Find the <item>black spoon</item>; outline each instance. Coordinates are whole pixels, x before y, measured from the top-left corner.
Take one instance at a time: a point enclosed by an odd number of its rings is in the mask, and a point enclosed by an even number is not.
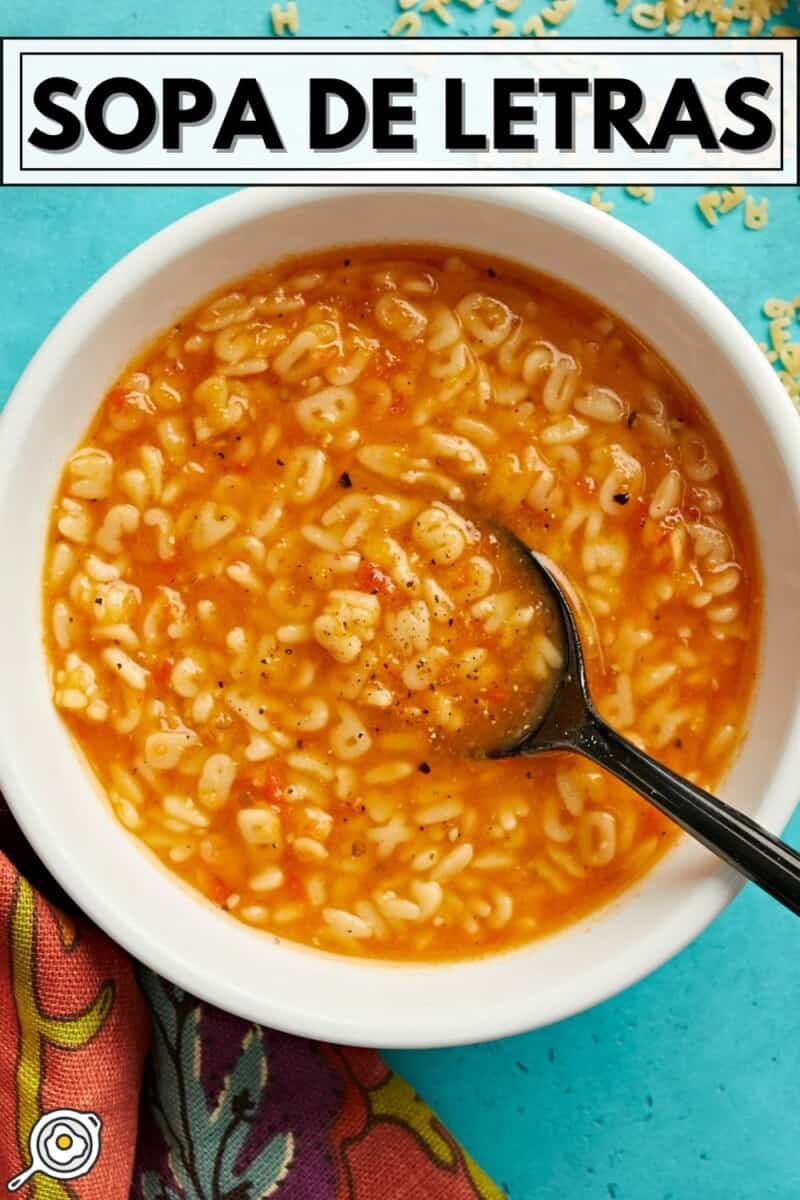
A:
[[[596,712],[589,694],[581,642],[573,610],[552,570],[527,546],[507,530],[497,531],[535,572],[538,593],[550,601],[555,620],[561,624],[564,666],[554,673],[549,694],[515,740],[499,748],[484,751],[485,757],[497,759],[557,750],[571,750],[583,755],[625,782],[723,860],[796,913],[800,915],[800,855],[758,823],[662,765],[611,728]]]

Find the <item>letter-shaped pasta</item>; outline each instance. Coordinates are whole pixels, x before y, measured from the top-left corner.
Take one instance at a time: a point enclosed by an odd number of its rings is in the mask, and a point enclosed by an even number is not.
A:
[[[61,515],[58,520],[57,527],[62,536],[70,541],[80,544],[85,544],[90,540],[92,528],[91,516],[86,506],[75,500],[65,496],[61,502]]]
[[[273,370],[285,381],[297,382],[313,372],[313,365],[310,361],[313,352],[319,348],[321,342],[316,332],[311,329],[305,329],[296,335],[286,348],[277,355],[273,362]]]
[[[496,349],[510,335],[514,322],[512,311],[502,302],[494,297],[474,292],[464,297],[456,307],[456,311],[473,343],[472,348],[479,356]]]
[[[238,513],[232,507],[219,505],[213,501],[209,500],[202,503],[196,514],[190,538],[191,545],[194,550],[203,551],[210,549],[232,534],[238,525],[239,519]]]
[[[234,323],[245,321],[253,315],[254,306],[242,293],[233,292],[210,303],[195,321],[197,327],[205,332],[216,332]]]
[[[574,405],[575,409],[584,416],[603,423],[618,423],[625,419],[627,412],[625,401],[615,392],[606,387],[592,387],[587,394],[576,399]]]
[[[361,757],[369,750],[372,744],[372,739],[367,729],[357,715],[356,711],[348,704],[340,703],[338,709],[340,719],[337,725],[331,730],[330,739],[331,748],[336,757],[343,761],[351,761]]]
[[[299,423],[304,430],[311,434],[327,434],[353,419],[357,406],[356,395],[352,388],[344,386],[331,386],[295,402],[295,412]]]
[[[410,302],[394,293],[390,292],[383,295],[375,306],[375,318],[383,328],[401,340],[406,342],[415,340],[423,335],[427,326],[427,318],[423,312]]]
[[[679,472],[673,468],[667,471],[655,489],[649,508],[649,515],[652,519],[660,521],[671,511],[679,507],[683,490],[683,482]]]
[[[231,789],[236,777],[236,764],[228,754],[217,753],[209,756],[205,761],[198,780],[198,800],[208,809],[219,809],[229,801]]]
[[[413,529],[414,541],[429,557],[435,564],[451,564],[460,558],[471,542],[475,541],[475,532],[467,521],[446,504],[437,501],[418,515],[414,522]]]
[[[205,416],[195,418],[194,428],[196,437],[201,441],[206,440],[214,434],[226,431],[238,425],[247,411],[249,404],[243,395],[230,393],[231,384],[219,374],[207,378],[195,389],[193,397],[195,404],[205,410]]]
[[[152,733],[145,739],[144,756],[146,764],[154,769],[164,771],[172,769],[178,765],[184,753],[190,746],[199,742],[196,734],[185,728],[174,730],[164,730]]]
[[[568,407],[577,386],[581,368],[571,355],[561,353],[550,343],[539,341],[524,359],[522,372],[525,383],[532,386],[544,371],[548,374],[541,394],[544,405],[549,412],[564,412]]]
[[[157,549],[159,557],[162,561],[166,561],[174,556],[176,547],[173,521],[171,515],[162,508],[151,508],[145,512],[143,517],[144,525],[157,529]]]
[[[296,504],[308,504],[318,496],[324,486],[327,460],[323,451],[313,447],[298,447],[291,452],[286,463],[285,482],[289,498]]]
[[[352,663],[360,653],[364,642],[373,639],[380,612],[380,605],[377,597],[353,590],[334,590],[329,593],[329,601],[324,611],[313,622],[313,633],[316,640],[333,658],[342,663]]]
[[[705,441],[697,432],[687,429],[680,438],[684,470],[688,478],[693,482],[706,483],[717,476],[719,472],[718,464],[711,454]]]
[[[610,812],[589,811],[583,813],[578,821],[577,843],[581,860],[586,866],[595,867],[605,866],[612,861],[616,852],[616,820]]]
[[[75,453],[69,460],[68,471],[70,479],[69,494],[82,499],[97,500],[106,498],[110,494],[113,469],[113,457],[106,451],[92,447],[87,447]]]
[[[125,504],[114,506],[110,508],[95,537],[96,544],[104,551],[115,556],[121,552],[123,537],[136,531],[139,525],[140,515],[137,509],[132,505]]]
[[[237,814],[236,821],[240,833],[243,839],[247,844],[261,849],[270,848],[276,850],[280,849],[283,837],[280,817],[274,809],[266,807],[241,809]]]
[[[395,613],[389,613],[386,618],[386,627],[390,637],[394,641],[403,657],[408,658],[427,650],[430,640],[430,613],[424,601],[419,600]]]
[[[461,338],[461,329],[458,321],[452,310],[443,305],[436,308],[430,321],[427,345],[429,350],[435,354],[451,348]]]
[[[488,472],[488,465],[483,455],[476,445],[463,436],[442,433],[431,429],[425,429],[422,437],[435,456],[452,460],[466,476],[485,476]]]

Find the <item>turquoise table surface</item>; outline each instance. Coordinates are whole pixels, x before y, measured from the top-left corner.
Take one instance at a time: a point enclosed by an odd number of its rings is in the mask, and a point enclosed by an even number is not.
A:
[[[438,1051],[392,1053],[390,1057],[515,1200],[796,1200],[800,1195],[800,924],[751,886],[697,942],[654,976],[597,1009],[550,1028],[493,1044]],[[175,218],[225,193],[225,188],[0,189],[0,331],[0,404],[28,359],[71,302],[121,255]],[[649,208],[610,187],[615,213],[677,256],[710,285],[757,338],[766,333],[760,305],[770,294],[790,298],[800,293],[800,196],[797,189],[760,189],[770,202],[770,224],[764,232],[745,231],[739,210],[709,231],[695,209],[699,188],[660,188]],[[269,30],[266,0],[175,0],[168,8],[160,1],[27,0],[12,7],[6,0],[0,26],[3,35],[265,35]],[[398,11],[390,0],[299,0],[303,34],[382,35]],[[624,36],[638,31],[602,0],[580,0],[563,34]],[[425,33],[487,34],[496,11],[489,0],[478,13],[453,3],[455,22],[449,31],[427,16]],[[800,819],[794,818],[788,836],[800,843]],[[586,199],[588,187],[571,191]],[[526,0],[525,12],[541,7]]]

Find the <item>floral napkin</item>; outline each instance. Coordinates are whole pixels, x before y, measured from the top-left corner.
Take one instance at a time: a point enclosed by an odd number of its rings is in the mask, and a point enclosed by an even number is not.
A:
[[[75,910],[29,849],[0,800],[0,1112],[0,1187],[30,1200],[290,1200],[501,1200],[502,1194],[408,1085],[373,1051],[317,1043],[247,1023],[199,1001],[140,967]]]

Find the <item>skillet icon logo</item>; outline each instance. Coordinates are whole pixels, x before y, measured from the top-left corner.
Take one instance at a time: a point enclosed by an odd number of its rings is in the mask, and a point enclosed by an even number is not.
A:
[[[92,1168],[100,1155],[102,1121],[96,1114],[69,1109],[58,1109],[45,1114],[34,1125],[29,1138],[30,1165],[6,1184],[8,1192],[16,1192],[37,1173],[58,1180],[72,1180],[86,1175]]]

